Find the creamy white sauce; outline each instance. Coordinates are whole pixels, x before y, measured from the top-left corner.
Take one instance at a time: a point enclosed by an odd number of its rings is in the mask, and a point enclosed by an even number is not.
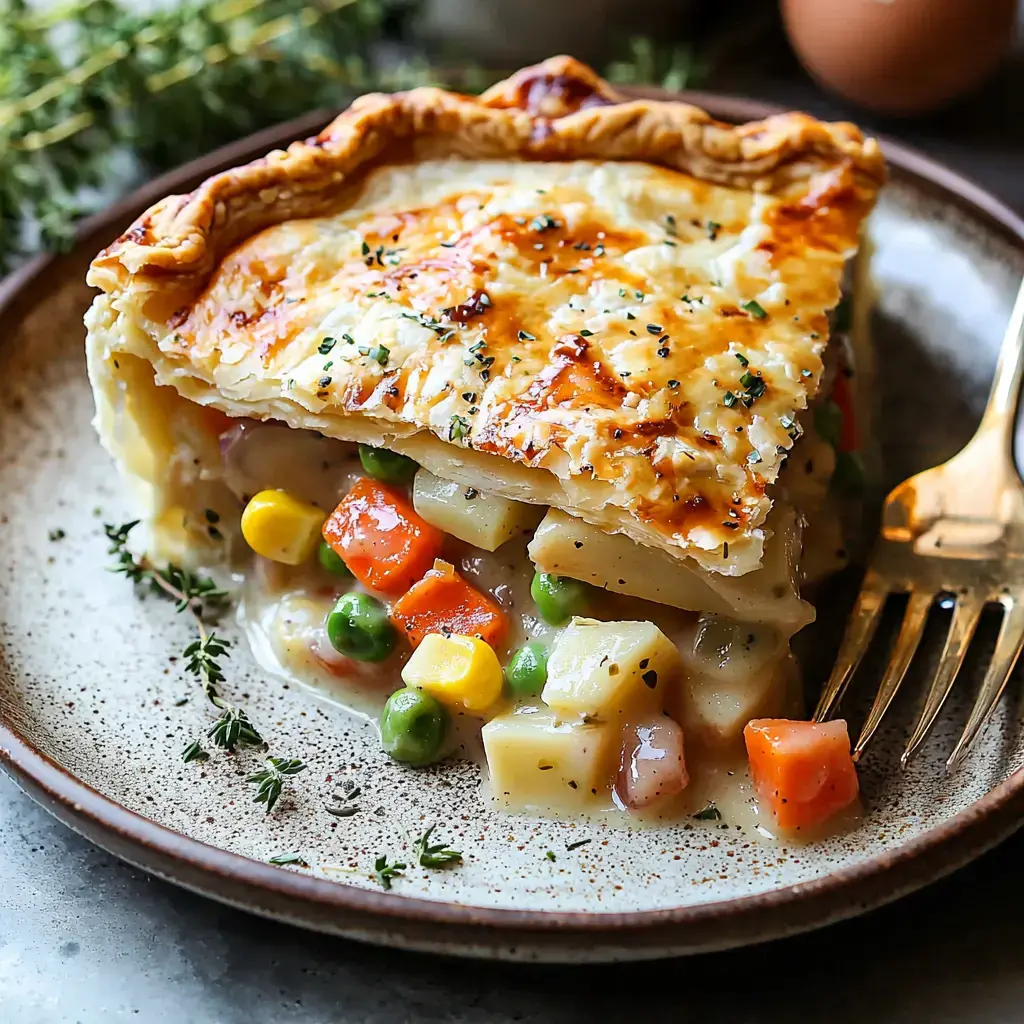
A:
[[[751,693],[783,693],[772,707],[779,713],[792,697],[792,685],[772,683],[788,655],[788,644],[769,629],[738,624],[606,592],[597,592],[587,614],[603,620],[651,620],[679,647],[688,673],[665,707],[684,726],[689,783],[681,795],[660,800],[644,810],[627,810],[611,786],[593,795],[574,794],[556,806],[509,808],[558,816],[587,815],[623,825],[644,827],[689,818],[713,804],[722,817],[697,819],[705,827],[738,826],[770,836],[772,830],[757,812],[738,729],[730,726],[725,739],[715,731],[724,723],[744,721],[752,715]],[[238,614],[256,658],[265,671],[291,685],[297,685],[375,728],[387,697],[402,684],[401,669],[409,653],[404,642],[388,660],[375,664],[356,662],[335,652],[328,641],[323,623],[338,597],[348,591],[365,589],[355,580],[333,576],[315,563],[292,568],[256,557],[246,573]],[[226,450],[227,479],[240,498],[268,486],[284,486],[296,496],[330,509],[363,471],[352,446],[285,428],[255,425],[244,428]],[[528,639],[550,644],[559,630],[540,620],[529,592],[534,569],[526,553],[527,536],[511,540],[493,553],[447,537],[443,556],[473,585],[492,596],[505,611],[511,626],[506,648],[497,652],[503,664]],[[479,732],[485,719],[456,714],[447,753],[486,764]]]

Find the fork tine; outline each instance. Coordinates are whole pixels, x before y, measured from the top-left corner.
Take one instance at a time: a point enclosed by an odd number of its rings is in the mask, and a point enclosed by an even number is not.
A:
[[[858,596],[850,617],[836,661],[829,679],[822,693],[813,717],[813,721],[820,722],[828,719],[837,707],[848,685],[875,633],[889,591],[879,575],[870,568],[866,573]]]
[[[908,742],[901,757],[901,765],[904,769],[913,755],[929,733],[951,690],[976,629],[981,613],[986,601],[984,596],[976,593],[966,593],[958,598],[937,669]]]
[[[934,597],[932,592],[911,591],[899,634],[883,678],[851,756],[856,760],[860,757],[884,717],[902,682],[919,644]]]
[[[993,712],[1014,668],[1024,643],[1024,603],[1019,595],[1003,597],[1004,613],[991,663],[988,668],[966,726],[946,764],[947,771],[952,771],[964,760]]]

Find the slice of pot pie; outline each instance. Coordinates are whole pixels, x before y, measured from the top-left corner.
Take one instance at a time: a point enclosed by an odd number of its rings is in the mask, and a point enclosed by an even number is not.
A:
[[[856,471],[854,344],[837,342],[832,329],[862,228],[886,172],[879,147],[848,124],[826,124],[794,112],[732,127],[683,102],[623,98],[579,62],[563,56],[523,70],[476,98],[430,88],[360,98],[318,136],[209,179],[191,194],[163,199],[93,261],[87,280],[101,290],[86,318],[98,432],[146,507],[153,557],[247,569],[246,615],[266,632],[277,671],[327,679],[383,708],[383,745],[396,759],[425,764],[465,737],[452,721],[481,723],[494,795],[520,807],[614,799],[633,808],[667,800],[686,786],[682,736],[711,751],[733,748],[749,718],[784,712],[793,696],[789,637],[814,618],[800,585],[828,571],[842,540],[834,470]],[[802,576],[805,535],[827,552]]]

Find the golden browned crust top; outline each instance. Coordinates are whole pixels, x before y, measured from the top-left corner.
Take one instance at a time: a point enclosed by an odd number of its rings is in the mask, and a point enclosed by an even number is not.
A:
[[[844,163],[872,193],[885,179],[885,165],[879,146],[849,123],[825,123],[793,111],[737,126],[718,122],[701,109],[685,103],[648,99],[626,100],[592,70],[569,56],[558,56],[522,70],[475,98],[435,88],[420,88],[392,95],[372,94],[359,98],[317,136],[237,168],[214,175],[188,196],[170,196],[150,209],[92,262],[88,282],[108,292],[119,290],[132,277],[137,288],[152,279],[154,287],[173,290],[179,299],[197,291],[227,251],[244,238],[273,223],[326,213],[357,172],[395,153],[425,150],[481,158],[639,160],[679,170],[709,182],[774,192]]]

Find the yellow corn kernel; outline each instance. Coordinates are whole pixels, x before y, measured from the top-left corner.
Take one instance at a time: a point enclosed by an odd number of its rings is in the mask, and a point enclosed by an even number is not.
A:
[[[478,637],[458,635],[444,635],[434,633],[424,637],[402,670],[402,677],[407,686],[423,689],[444,704],[473,713],[485,712],[497,703],[503,689],[503,673],[497,656],[492,648]]]
[[[299,501],[283,490],[265,490],[256,494],[246,505],[241,518],[241,531],[248,545],[258,554],[273,561],[293,565],[300,564],[312,556],[317,547],[326,514],[315,506]]]

